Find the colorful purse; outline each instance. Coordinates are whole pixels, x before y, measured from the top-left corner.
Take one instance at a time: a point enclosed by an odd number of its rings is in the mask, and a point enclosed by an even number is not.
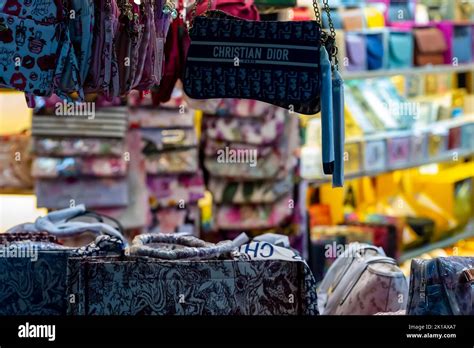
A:
[[[414,43],[413,36],[411,32],[391,31],[389,34],[389,46],[388,50],[389,62],[388,64],[391,69],[409,68],[413,65],[414,47]]]
[[[328,45],[328,51],[335,54],[336,50],[332,49],[334,38],[321,31],[320,10],[315,6],[317,21],[272,22],[243,20],[220,11],[208,11],[203,15],[195,17],[190,30],[191,44],[188,52],[183,83],[185,93],[190,97],[196,99],[223,98],[238,98],[259,100],[303,114],[316,114],[320,109],[320,93],[321,87],[319,58],[321,45]]]
[[[442,32],[436,28],[431,28],[418,28],[414,29],[415,45],[415,65],[419,66],[428,65],[426,64],[439,65],[444,64],[445,61],[444,57],[448,48],[446,40]]]
[[[271,203],[278,199],[283,195],[289,193],[293,188],[293,177],[290,175],[281,180],[275,181],[263,181],[237,182],[224,180],[212,177],[209,181],[207,188],[213,194],[213,201],[219,204],[244,204],[267,203]]]
[[[358,33],[349,32],[345,34],[345,39],[347,58],[347,63],[345,66],[347,71],[363,71],[367,69],[367,44],[365,35]]]
[[[453,50],[453,58],[457,60],[458,63],[471,63],[473,55],[472,54],[472,50],[467,49],[472,45],[472,37],[473,33],[472,31],[472,27],[467,25],[454,25]]]
[[[381,69],[385,67],[385,37],[384,33],[371,33],[366,35],[367,59],[367,66],[368,70],[376,70]]]
[[[410,283],[409,297],[407,311],[407,315],[474,315],[474,258],[470,257],[448,257],[429,260],[416,259],[411,262]]]
[[[225,117],[205,115],[203,122],[204,131],[207,137],[220,141],[243,143],[257,145],[265,145],[274,143],[282,136],[285,125],[285,111],[280,109],[277,110],[271,109],[262,117],[256,118]]]

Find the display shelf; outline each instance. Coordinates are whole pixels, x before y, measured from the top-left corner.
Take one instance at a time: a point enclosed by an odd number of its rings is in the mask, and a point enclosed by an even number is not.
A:
[[[387,173],[398,170],[402,170],[420,167],[420,166],[439,163],[453,161],[453,157],[455,154],[458,160],[464,158],[474,156],[474,151],[470,150],[452,150],[439,156],[428,159],[426,161],[416,162],[412,162],[407,164],[392,166],[388,166],[384,170],[372,171],[364,171],[356,173],[352,173],[345,175],[345,179],[348,180],[355,179],[363,177],[371,176],[375,176]],[[313,186],[322,185],[328,183],[332,180],[329,175],[328,178],[314,179],[303,179]]]
[[[15,189],[0,189],[0,196],[3,195],[33,195],[35,194],[34,189],[23,189],[19,190]]]
[[[450,237],[443,240],[426,245],[403,253],[399,259],[400,263],[404,262],[411,259],[415,258],[423,254],[428,253],[436,249],[445,248],[453,245],[459,241],[470,238],[474,238],[474,220],[471,220],[466,226],[453,230],[453,233],[457,233]]]
[[[419,75],[434,74],[453,73],[474,72],[474,62],[469,64],[464,64],[456,66],[450,65],[432,65],[420,67],[416,67],[403,69],[387,69],[367,71],[355,72],[343,72],[342,75],[343,79],[348,80],[363,79],[385,77],[401,75]]]

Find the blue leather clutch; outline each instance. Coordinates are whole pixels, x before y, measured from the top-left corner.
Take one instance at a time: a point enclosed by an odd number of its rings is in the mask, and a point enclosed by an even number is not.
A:
[[[392,32],[389,34],[388,53],[388,64],[390,69],[408,68],[413,65],[414,45],[413,35],[409,32]]]
[[[384,56],[385,52],[384,41],[384,37],[383,33],[379,33],[375,34],[366,34],[367,56],[367,64],[368,70],[376,70],[384,68]]]

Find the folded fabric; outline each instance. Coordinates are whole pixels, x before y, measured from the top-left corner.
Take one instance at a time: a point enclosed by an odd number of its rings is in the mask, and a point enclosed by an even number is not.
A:
[[[123,139],[102,138],[91,138],[67,137],[63,138],[45,137],[33,137],[33,152],[39,156],[119,156],[123,156],[125,149],[125,144]]]
[[[281,180],[275,181],[258,181],[240,182],[230,181],[213,177],[209,178],[208,188],[211,192],[213,196],[213,201],[219,204],[223,203],[225,204],[268,203],[272,203],[283,195],[291,191],[293,187],[293,179],[290,174]]]
[[[33,160],[32,171],[33,177],[38,178],[78,177],[84,176],[105,177],[120,177],[125,176],[127,168],[127,163],[123,158],[119,157],[114,158],[110,157],[91,157],[87,158],[71,157],[62,158],[38,157]]]
[[[219,117],[206,114],[203,120],[203,124],[204,131],[207,137],[218,140],[225,141],[239,142],[258,145],[274,143],[283,133],[285,126],[285,119],[286,111],[278,108],[276,112],[271,108],[267,113],[260,117],[252,118],[226,117]]]
[[[149,174],[169,174],[192,173],[196,172],[199,168],[199,153],[197,148],[190,148],[192,149],[176,150],[170,150],[146,156],[145,160],[146,172]]]
[[[110,207],[117,207],[126,206],[129,202],[128,191],[128,187],[126,178],[60,178],[56,179],[36,179],[35,189],[38,207],[42,207],[52,209],[62,209],[68,206],[82,204],[93,208]]]
[[[147,180],[147,184],[152,201],[152,206],[154,205],[162,207],[177,206],[191,203],[195,203],[204,196],[205,187],[202,172],[199,171],[193,174],[169,175],[160,176],[148,175]]]
[[[243,154],[247,151],[256,151],[256,158],[263,158],[269,155],[274,152],[275,144],[263,145],[256,145],[223,141],[212,139],[206,137],[204,147],[204,155],[210,157],[214,157],[220,153],[219,151],[225,150],[227,148],[230,150],[234,150]]]
[[[272,204],[246,205],[219,205],[215,206],[215,218],[214,222],[217,229],[249,229],[268,228],[280,225],[281,223],[293,213],[294,206],[294,202],[291,195],[285,195],[284,197]]]

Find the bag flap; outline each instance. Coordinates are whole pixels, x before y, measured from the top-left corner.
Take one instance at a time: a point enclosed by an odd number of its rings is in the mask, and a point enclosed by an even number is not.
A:
[[[391,59],[393,59],[399,62],[409,62],[412,60],[413,50],[413,39],[410,33],[405,34],[395,33],[391,33],[389,39],[389,50]]]
[[[381,34],[370,34],[366,36],[367,51],[370,55],[374,57],[381,58],[384,56],[384,52],[383,35]]]
[[[366,57],[366,44],[365,37],[361,35],[355,34],[347,34],[346,37],[346,48],[347,54],[351,62],[357,66],[361,66],[365,65]]]
[[[448,47],[447,46],[446,40],[443,34],[439,29],[435,28],[426,28],[422,29],[418,29],[414,31],[415,38],[417,47],[420,52],[425,54],[436,53],[442,53],[446,51]]]

